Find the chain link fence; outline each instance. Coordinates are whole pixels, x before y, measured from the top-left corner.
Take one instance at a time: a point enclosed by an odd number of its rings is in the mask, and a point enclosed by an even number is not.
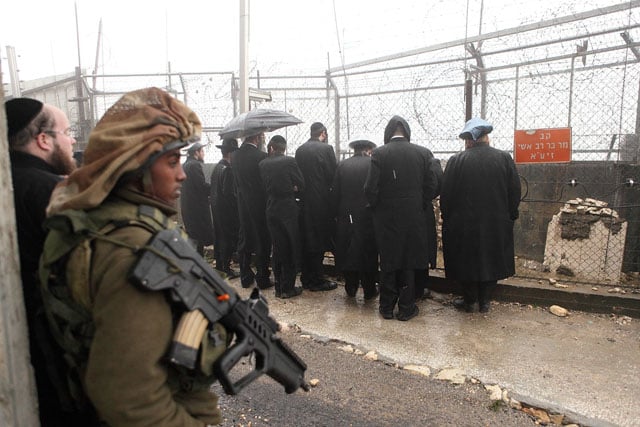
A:
[[[324,122],[339,158],[349,157],[348,141],[366,137],[380,146],[385,125],[395,113],[406,118],[412,129],[412,141],[429,148],[445,165],[448,158],[464,148],[457,136],[468,114],[483,117],[493,124],[492,146],[513,153],[515,130],[571,128],[572,157],[569,163],[517,165],[523,184],[522,216],[516,224],[517,275],[521,277],[604,284],[637,286],[640,265],[640,194],[637,190],[640,122],[640,1],[619,4],[567,15],[385,57],[329,69],[325,75],[252,76],[250,86],[261,91],[270,100],[252,101],[252,108],[268,108],[287,111],[305,122],[273,132],[286,137],[290,156],[309,136],[309,126],[316,121]],[[190,106],[202,120],[207,162],[216,163],[220,156],[216,146],[219,130],[238,113],[238,80],[232,72],[84,76],[74,102],[88,113],[77,121],[85,127],[84,137],[108,107],[127,91],[149,86],[163,87]],[[437,267],[443,268],[442,256]]]

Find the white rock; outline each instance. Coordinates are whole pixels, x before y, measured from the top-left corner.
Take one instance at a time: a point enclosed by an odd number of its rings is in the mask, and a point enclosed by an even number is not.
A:
[[[430,368],[426,366],[420,365],[406,365],[402,368],[405,370],[417,373],[427,377],[429,377],[431,374]]]
[[[569,286],[564,284],[556,283],[554,286],[557,288],[568,288]]]
[[[356,349],[354,351],[355,356],[356,355],[362,355],[365,353],[362,350]]]
[[[553,278],[549,278],[548,280],[551,285],[555,285],[557,282],[557,280]]]
[[[493,402],[494,401],[502,400],[502,389],[497,385],[484,385],[485,389],[490,392],[490,398]]]
[[[365,359],[370,360],[374,360],[372,361],[378,360],[378,356],[374,350],[367,352],[364,356]]]
[[[598,291],[600,289],[597,287],[592,287],[591,289],[594,291]]]
[[[346,345],[338,347],[338,349],[344,351],[344,352],[353,353],[354,351],[353,347],[350,345]]]
[[[315,387],[319,384],[320,380],[314,378],[309,381],[309,385],[313,387]]]
[[[560,306],[556,305],[552,305],[549,309],[551,313],[559,317],[566,317],[568,314],[568,310]]]
[[[521,404],[518,400],[511,398],[509,400],[509,406],[514,409],[519,410],[523,409]]]
[[[435,377],[437,379],[451,382],[455,384],[463,384],[467,378],[464,373],[461,369],[455,368],[445,368],[438,373]]]

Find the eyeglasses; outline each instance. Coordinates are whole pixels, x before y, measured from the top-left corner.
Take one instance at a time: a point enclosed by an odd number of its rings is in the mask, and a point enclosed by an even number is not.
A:
[[[56,134],[60,134],[69,137],[74,138],[75,136],[75,129],[70,127],[63,131],[51,130],[43,130],[42,133],[45,133],[53,136]]]

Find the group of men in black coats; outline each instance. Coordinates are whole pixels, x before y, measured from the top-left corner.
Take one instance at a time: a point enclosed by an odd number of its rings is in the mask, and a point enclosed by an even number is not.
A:
[[[236,246],[242,287],[248,287],[255,283],[261,290],[275,286],[276,297],[289,298],[299,295],[303,290],[322,291],[335,289],[338,285],[323,275],[323,262],[326,250],[334,252],[336,270],[344,276],[346,294],[353,298],[361,286],[366,301],[379,296],[379,312],[384,319],[410,320],[419,313],[416,302],[425,295],[429,269],[436,266],[437,240],[433,200],[441,194],[443,219],[443,244],[447,277],[463,282],[465,294],[456,304],[467,311],[488,311],[490,295],[498,280],[514,274],[513,251],[513,222],[517,217],[520,187],[515,164],[508,154],[489,146],[488,134],[494,128],[480,118],[469,121],[460,137],[465,140],[466,150],[451,158],[444,173],[440,163],[427,148],[411,142],[411,128],[404,118],[394,115],[384,130],[384,145],[378,147],[366,138],[352,141],[353,156],[338,163],[325,126],[318,122],[311,124],[310,138],[296,150],[295,158],[286,155],[286,140],[278,134],[271,139],[265,153],[265,133],[247,136],[239,148],[235,140],[225,139],[222,144],[223,159],[215,167],[211,181],[211,213],[214,219],[216,268],[235,278],[236,273],[230,268],[230,260]],[[302,288],[295,287],[295,278],[299,270]],[[275,284],[270,278],[270,260],[274,271]],[[483,219],[479,228],[474,218]]]

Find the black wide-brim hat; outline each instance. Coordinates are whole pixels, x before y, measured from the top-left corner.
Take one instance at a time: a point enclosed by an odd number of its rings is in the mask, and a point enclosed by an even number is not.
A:
[[[357,139],[350,142],[349,143],[349,147],[355,150],[358,149],[372,149],[376,148],[376,144],[369,140],[365,139]]]
[[[230,151],[237,149],[238,149],[238,144],[237,139],[233,138],[224,138],[222,142],[222,144],[218,145],[215,146],[220,149],[224,149]]]
[[[15,98],[5,102],[5,106],[8,129],[7,133],[9,137],[24,129],[42,110],[44,105],[41,101],[29,98]]]

